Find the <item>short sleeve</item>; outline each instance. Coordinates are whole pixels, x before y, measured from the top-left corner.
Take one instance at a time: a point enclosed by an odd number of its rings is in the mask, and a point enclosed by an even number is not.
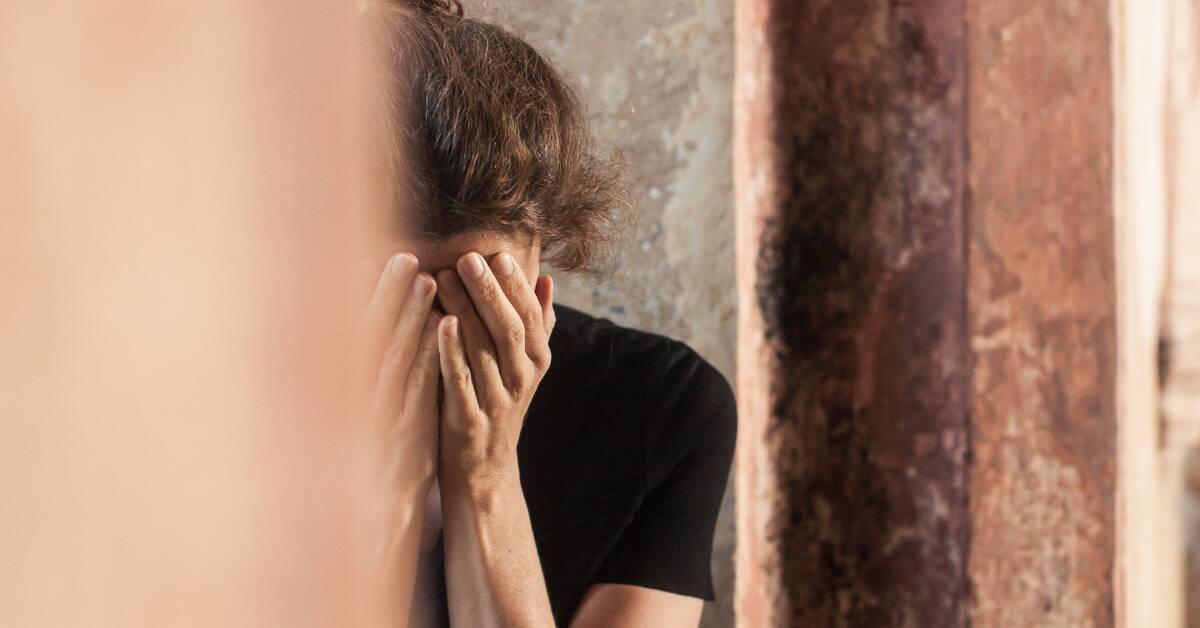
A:
[[[713,599],[710,565],[716,521],[725,492],[736,440],[736,408],[729,384],[719,372],[683,344],[672,341],[659,386],[651,397],[660,401],[654,405],[654,415],[644,419],[647,492],[644,501],[594,577],[593,583],[610,583],[640,586],[703,599]]]

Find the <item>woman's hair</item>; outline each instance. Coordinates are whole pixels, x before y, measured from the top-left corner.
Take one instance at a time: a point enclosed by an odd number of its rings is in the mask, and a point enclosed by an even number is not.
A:
[[[563,270],[595,270],[623,222],[623,209],[629,208],[620,185],[624,169],[618,159],[600,155],[578,97],[560,74],[531,45],[501,27],[465,16],[459,0],[380,0],[367,6],[377,36],[382,38],[387,99],[385,116],[390,132],[389,186],[394,201],[411,213],[404,218],[426,237],[439,239],[474,230],[526,232],[541,239],[546,261]]]

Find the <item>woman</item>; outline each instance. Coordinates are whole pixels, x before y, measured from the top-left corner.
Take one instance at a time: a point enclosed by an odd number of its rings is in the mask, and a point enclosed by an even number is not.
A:
[[[543,263],[562,270],[589,269],[617,221],[616,164],[597,156],[579,104],[563,79],[526,42],[495,26],[465,17],[457,0],[399,0],[369,8],[385,49],[390,187],[397,222],[386,237],[391,256],[367,312],[378,369],[375,414],[396,436],[390,476],[396,501],[390,550],[396,562],[401,614],[421,625],[486,626],[695,626],[712,589],[709,570],[713,531],[734,449],[735,411],[730,388],[719,373],[680,342],[623,327],[553,303],[553,281],[539,272]]]

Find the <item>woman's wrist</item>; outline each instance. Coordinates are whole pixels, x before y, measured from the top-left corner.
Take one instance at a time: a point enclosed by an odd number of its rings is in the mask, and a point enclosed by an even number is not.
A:
[[[510,463],[491,465],[485,470],[459,475],[444,474],[439,478],[443,501],[453,502],[485,513],[494,511],[503,500],[523,497],[518,468],[515,459]]]
[[[431,489],[433,485],[433,479],[409,475],[408,477],[396,478],[390,482],[382,494],[390,505],[390,509],[393,515],[407,521],[410,517],[415,521],[421,519]]]
[[[394,452],[390,454],[385,454],[379,462],[380,484],[383,494],[404,500],[415,499],[424,500],[437,477],[437,463],[425,453]]]

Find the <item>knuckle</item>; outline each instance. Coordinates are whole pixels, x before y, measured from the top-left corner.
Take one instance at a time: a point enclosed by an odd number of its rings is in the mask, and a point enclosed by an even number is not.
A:
[[[470,440],[476,440],[483,436],[487,433],[487,425],[483,418],[474,414],[469,414],[464,420],[460,429],[463,436]]]
[[[471,374],[469,368],[465,367],[456,367],[451,374],[451,383],[458,388],[465,389],[471,386],[472,380]]]
[[[391,344],[385,352],[383,358],[383,367],[390,369],[396,369],[404,364],[407,352],[405,347],[397,344]]]
[[[525,331],[524,326],[516,322],[512,322],[507,325],[504,330],[504,341],[511,346],[523,346],[525,342]]]
[[[421,381],[436,380],[440,373],[440,366],[436,360],[436,357],[430,360],[430,356],[420,356],[414,362],[410,370],[409,377],[410,381]]]
[[[482,288],[482,296],[486,302],[492,305],[498,304],[503,297],[503,294],[498,285],[493,280],[484,284]]]
[[[551,363],[552,359],[551,353],[547,347],[543,345],[539,345],[530,350],[529,355],[531,361],[539,373],[545,373],[548,369]]]
[[[538,374],[531,364],[530,366],[518,369],[515,373],[510,388],[515,395],[519,397],[523,396],[534,388],[538,380]]]
[[[430,370],[428,366],[420,361],[416,361],[411,367],[408,374],[408,381],[410,385],[423,382],[428,378]]]
[[[502,415],[505,407],[504,401],[492,398],[485,401],[482,405],[481,409],[488,417]]]
[[[480,365],[486,370],[488,368],[496,364],[496,360],[491,349],[480,348],[472,352],[472,363]]]

